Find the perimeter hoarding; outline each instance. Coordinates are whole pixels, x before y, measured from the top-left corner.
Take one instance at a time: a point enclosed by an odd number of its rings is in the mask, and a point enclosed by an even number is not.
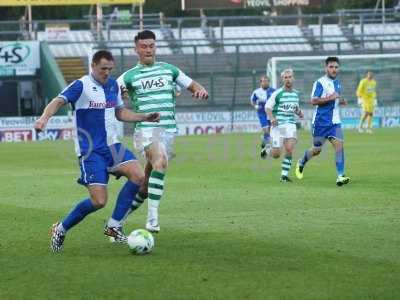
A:
[[[240,8],[263,7],[291,6],[298,6],[319,5],[322,0],[181,0],[182,10],[201,9],[225,9]]]
[[[109,5],[130,4],[144,4],[146,0],[0,0],[0,6],[26,6],[30,5],[31,6],[59,6],[80,5],[88,5],[105,4]]]

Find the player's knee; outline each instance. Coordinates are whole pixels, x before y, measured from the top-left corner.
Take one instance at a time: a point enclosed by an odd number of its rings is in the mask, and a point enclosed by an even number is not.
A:
[[[311,151],[313,151],[313,156],[316,156],[320,154],[321,153],[321,149],[319,148],[315,148]]]
[[[105,197],[99,197],[95,199],[92,199],[93,203],[93,206],[97,209],[101,209],[101,208],[105,207],[105,206],[107,202],[107,198]]]
[[[165,170],[167,168],[168,164],[168,163],[167,159],[163,158],[161,158],[154,161],[153,165],[153,169],[158,170]]]
[[[280,157],[280,151],[276,151],[272,150],[272,156],[275,160],[276,159]]]
[[[131,181],[134,181],[137,185],[142,186],[145,182],[145,178],[144,174],[138,174],[140,175],[136,175]]]

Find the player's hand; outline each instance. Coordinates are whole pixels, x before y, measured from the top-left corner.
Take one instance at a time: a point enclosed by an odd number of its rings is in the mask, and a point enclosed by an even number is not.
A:
[[[338,97],[339,99],[339,94],[336,92],[334,92],[334,93],[327,96],[326,98],[328,101],[332,101],[337,99]]]
[[[145,114],[145,120],[143,121],[152,122],[159,122],[160,120],[160,114],[158,113],[147,113],[149,114]]]
[[[278,120],[277,122],[276,118],[274,118],[270,120],[272,127],[276,127],[278,124]]]
[[[129,100],[129,96],[127,88],[122,85],[120,87],[121,92],[121,96],[124,101],[128,101]]]
[[[257,104],[254,105],[255,110],[259,110],[260,106]]]
[[[339,105],[343,105],[343,106],[348,104],[346,99],[342,98],[340,98],[339,101]]]
[[[374,102],[374,106],[377,107],[378,105],[377,99],[375,97],[373,104]]]
[[[299,118],[302,119],[304,118],[304,113],[300,110],[299,109],[298,114]]]
[[[357,98],[357,103],[360,107],[362,104],[362,98]]]
[[[198,99],[204,100],[208,99],[209,96],[207,91],[205,89],[201,89],[196,91],[195,91],[192,96]]]
[[[39,118],[39,119],[35,121],[34,128],[36,132],[40,132],[44,130],[47,124],[47,121],[42,118]]]

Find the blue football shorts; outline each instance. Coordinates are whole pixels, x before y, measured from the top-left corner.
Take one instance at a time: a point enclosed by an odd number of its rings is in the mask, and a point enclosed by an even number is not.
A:
[[[91,152],[90,154],[79,157],[79,162],[81,173],[81,177],[76,181],[80,184],[85,185],[107,185],[109,178],[109,174],[113,174],[114,171],[121,165],[129,161],[133,161],[137,160],[135,156],[131,151],[127,149],[120,143],[117,143],[100,150],[97,149]]]
[[[313,132],[312,130],[313,140],[313,146],[316,147],[320,147],[324,144],[326,140],[335,139],[342,141],[343,141],[343,132],[341,126],[341,124],[331,124],[333,125],[325,126],[313,126]]]

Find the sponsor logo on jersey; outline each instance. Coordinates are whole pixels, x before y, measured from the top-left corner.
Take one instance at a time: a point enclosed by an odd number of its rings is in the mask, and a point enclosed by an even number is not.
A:
[[[111,108],[115,107],[116,103],[113,101],[107,102],[101,102],[93,100],[89,100],[89,108],[100,109]]]
[[[139,82],[141,82],[141,86],[143,90],[148,90],[146,89],[155,90],[160,89],[166,86],[167,85],[167,81],[166,79],[162,77],[157,77],[159,78],[151,79],[144,79]]]

